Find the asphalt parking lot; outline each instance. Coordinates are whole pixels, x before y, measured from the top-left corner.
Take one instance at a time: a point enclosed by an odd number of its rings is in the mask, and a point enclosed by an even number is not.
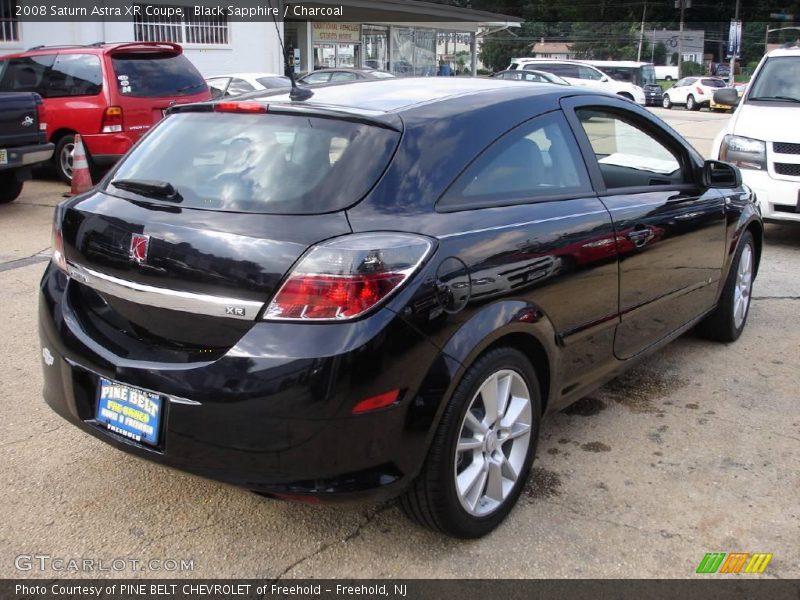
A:
[[[30,181],[18,202],[0,207],[0,319],[3,323],[0,419],[1,456],[0,577],[142,576],[165,577],[177,574],[169,571],[74,572],[15,568],[20,555],[46,555],[56,558],[193,560],[193,570],[179,574],[192,577],[479,577],[690,578],[706,552],[770,552],[775,555],[762,577],[800,578],[800,503],[800,414],[796,408],[800,381],[800,227],[769,225],[761,272],[755,284],[749,325],[736,345],[723,346],[686,335],[636,368],[544,424],[535,467],[518,506],[499,530],[486,538],[470,542],[450,540],[411,525],[392,502],[381,506],[319,507],[267,500],[244,490],[190,476],[128,456],[62,422],[41,400],[40,352],[36,330],[37,285],[47,259],[53,208],[67,188],[51,180]],[[655,109],[706,154],[728,115]]]

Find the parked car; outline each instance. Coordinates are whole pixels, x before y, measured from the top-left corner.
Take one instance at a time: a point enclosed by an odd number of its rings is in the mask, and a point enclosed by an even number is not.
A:
[[[492,74],[492,78],[522,81],[538,82],[543,83],[553,83],[561,85],[571,85],[566,80],[554,74],[543,71],[527,70],[506,70]]]
[[[44,105],[40,96],[34,93],[0,93],[0,204],[11,202],[20,195],[25,181],[30,178],[31,168],[50,159],[53,152],[53,145],[46,142],[46,122]]]
[[[268,73],[236,73],[205,78],[214,99],[218,98],[234,96],[256,91],[271,89],[291,88],[291,79],[283,75]]]
[[[710,110],[717,112],[722,112],[732,110],[734,109],[735,105],[719,104],[715,99],[713,94],[709,106]],[[741,98],[748,84],[742,83],[734,85],[732,89],[736,92],[737,98],[741,99]]]
[[[639,86],[628,82],[618,81],[604,72],[600,69],[585,62],[570,60],[558,60],[538,58],[513,58],[508,70],[534,70],[552,73],[564,79],[574,86],[586,87],[615,94],[644,106],[646,102],[644,90]]]
[[[620,97],[570,87],[476,78],[388,79],[314,88],[312,98],[294,103],[288,92],[267,92],[259,99],[178,106],[90,192],[61,203],[55,214],[54,255],[41,281],[40,322],[45,400],[57,413],[86,432],[134,455],[281,498],[315,501],[402,496],[401,506],[416,522],[458,537],[477,537],[492,531],[508,514],[522,490],[534,457],[543,416],[562,409],[694,326],[711,339],[734,342],[744,329],[762,245],[762,224],[736,166],[703,159],[687,142],[650,112]]]
[[[53,161],[56,172],[63,181],[70,182],[72,174],[72,154],[75,133],[81,135],[91,170],[111,165],[130,149],[134,143],[162,117],[165,110],[173,104],[208,100],[211,96],[203,78],[187,58],[178,44],[137,42],[76,46],[41,46],[0,58],[0,92],[20,91],[37,92],[44,100],[48,117],[47,140],[55,145]]]
[[[664,92],[662,103],[663,108],[669,109],[676,105],[681,105],[685,106],[687,110],[699,110],[704,106],[708,107],[713,96],[714,91],[726,87],[726,83],[722,79],[707,77],[685,77],[676,82],[674,85]]]
[[[652,63],[632,61],[609,61],[587,60],[587,63],[602,70],[607,75],[618,81],[630,83],[642,88],[644,93],[646,106],[661,106],[663,95],[662,87],[657,83],[655,69]]]
[[[743,96],[729,88],[719,90],[714,95],[715,102],[737,107],[727,125],[715,139],[712,149],[712,156],[718,156],[739,166],[742,170],[745,183],[755,191],[764,218],[773,221],[788,221],[800,223],[800,131],[796,125],[800,120],[800,47],[774,49],[761,60]]]
[[[662,80],[671,81],[679,79],[678,72],[678,66],[655,66],[654,69],[657,80]]]
[[[394,78],[393,74],[387,71],[370,69],[332,68],[330,69],[318,69],[300,77],[297,81],[299,84],[306,85],[326,83],[345,82],[349,82],[368,79],[377,79]]]

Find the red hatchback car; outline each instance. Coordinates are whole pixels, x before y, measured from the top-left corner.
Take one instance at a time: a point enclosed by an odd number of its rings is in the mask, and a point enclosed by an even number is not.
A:
[[[44,100],[48,116],[47,139],[56,145],[53,160],[57,175],[68,183],[72,175],[72,153],[75,133],[81,134],[91,169],[108,166],[124,155],[139,138],[161,119],[165,110],[174,104],[209,100],[211,94],[202,76],[184,54],[181,46],[173,43],[134,42],[80,46],[39,47],[0,58],[0,91],[30,91],[39,93]]]

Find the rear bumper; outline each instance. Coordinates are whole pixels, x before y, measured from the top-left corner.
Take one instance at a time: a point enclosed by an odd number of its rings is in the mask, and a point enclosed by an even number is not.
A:
[[[0,164],[0,170],[8,170],[29,167],[49,160],[52,156],[54,149],[54,145],[49,143],[47,144],[40,144],[10,148],[6,148],[7,154],[7,164]]]
[[[113,164],[129,151],[132,146],[142,137],[142,133],[126,132],[121,132],[117,133],[112,133],[90,134],[81,136],[85,146],[93,162],[100,166],[108,166]]]
[[[420,468],[427,448],[428,427],[415,427],[409,412],[426,373],[439,354],[438,349],[387,309],[357,323],[320,326],[300,324],[257,323],[223,358],[202,364],[133,362],[116,355],[90,338],[69,306],[64,291],[67,278],[51,265],[42,280],[39,319],[43,359],[45,401],[62,417],[92,435],[126,452],[198,475],[238,485],[265,494],[314,497],[327,500],[382,499],[399,494]],[[150,448],[108,431],[94,420],[99,376],[160,393],[164,402],[159,446]],[[362,415],[352,415],[352,406],[362,399],[394,389],[402,390],[396,405]]]
[[[780,180],[771,176],[769,172],[746,169],[742,169],[743,180],[755,193],[764,220],[800,222],[800,181]]]

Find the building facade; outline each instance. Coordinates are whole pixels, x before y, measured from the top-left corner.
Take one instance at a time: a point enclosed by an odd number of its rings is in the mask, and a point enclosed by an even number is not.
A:
[[[349,6],[365,18],[361,22],[315,21],[299,18],[288,18],[275,24],[271,20],[249,21],[234,20],[224,16],[191,16],[188,9],[180,16],[147,16],[143,13],[128,20],[105,20],[86,22],[32,22],[19,20],[15,15],[17,4],[27,0],[0,0],[0,55],[15,52],[42,45],[80,45],[101,42],[163,41],[181,43],[186,54],[205,77],[236,72],[284,73],[284,61],[279,35],[283,35],[292,68],[299,73],[327,67],[369,67],[389,70],[398,75],[435,75],[442,60],[451,59],[454,64],[468,52],[466,63],[473,72],[477,69],[477,51],[481,32],[519,26],[520,19],[469,10],[451,6],[411,0],[339,0],[336,4]],[[189,5],[184,0],[167,0],[137,6],[172,6]],[[283,3],[273,0],[274,4],[283,15]],[[317,4],[334,4],[325,0],[317,0]],[[453,40],[453,52],[447,40]]]

